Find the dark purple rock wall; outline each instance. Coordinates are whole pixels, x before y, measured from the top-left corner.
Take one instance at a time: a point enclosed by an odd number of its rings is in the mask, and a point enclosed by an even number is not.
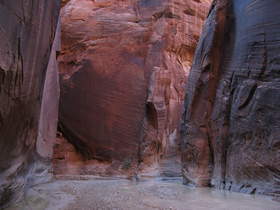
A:
[[[216,0],[213,4],[198,47],[188,83],[186,101],[186,112],[184,116],[183,130],[183,172],[186,183],[202,186],[209,185],[224,189],[249,193],[259,193],[280,196],[280,52],[280,21],[278,17],[280,9],[280,2],[276,0],[257,1],[253,0]]]
[[[0,208],[12,201],[19,199],[22,195],[24,188],[28,185],[30,172],[33,168],[35,156],[40,156],[36,150],[36,141],[38,134],[39,120],[46,74],[53,42],[55,35],[60,6],[60,0],[37,1],[29,0],[0,0],[0,152]]]

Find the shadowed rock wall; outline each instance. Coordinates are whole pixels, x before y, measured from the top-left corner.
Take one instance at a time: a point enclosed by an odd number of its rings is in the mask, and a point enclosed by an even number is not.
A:
[[[186,183],[202,186],[209,185],[229,190],[251,193],[261,193],[280,196],[280,134],[279,130],[280,122],[280,45],[279,41],[280,29],[280,20],[278,16],[280,4],[277,0],[258,1],[252,0],[216,0],[213,4],[197,49],[188,84],[186,99],[186,110],[183,126],[183,172]]]
[[[58,0],[45,1],[19,0],[0,0],[0,105],[0,208],[12,201],[14,202],[22,196],[25,187],[33,181],[30,177],[41,172],[35,170],[35,159],[38,160],[42,157],[36,150],[36,140],[38,135],[38,131],[43,92],[48,65],[53,42],[57,26],[60,5]]]
[[[177,137],[186,80],[204,19],[211,1],[155,0],[151,1],[143,0],[108,1],[72,0],[62,10],[62,53],[60,57],[60,67],[61,81],[60,122],[63,133],[72,144],[88,159],[96,159],[104,161],[118,161],[133,166],[143,163],[150,166],[164,158],[174,158],[174,163],[180,159],[178,146],[179,142]]]

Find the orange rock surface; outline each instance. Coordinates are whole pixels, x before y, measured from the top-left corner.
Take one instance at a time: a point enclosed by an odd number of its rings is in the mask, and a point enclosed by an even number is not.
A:
[[[170,158],[179,161],[177,157],[179,153],[178,130],[186,82],[195,49],[201,30],[202,26],[210,5],[210,1],[156,0],[151,1],[145,0],[103,1],[81,0],[72,0],[62,9],[62,52],[60,58],[61,94],[60,111],[60,123],[63,134],[85,158],[106,161],[117,160],[123,162],[127,161],[141,169],[145,166],[151,166],[163,159]]]

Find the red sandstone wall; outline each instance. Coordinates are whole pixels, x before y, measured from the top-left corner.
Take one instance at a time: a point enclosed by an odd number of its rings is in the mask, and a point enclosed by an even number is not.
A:
[[[60,59],[61,92],[60,113],[60,123],[64,135],[86,158],[107,161],[129,162],[143,169],[147,166],[157,169],[159,167],[153,163],[158,163],[161,159],[174,158],[178,162],[178,129],[184,94],[186,80],[203,23],[211,1],[201,1],[155,0],[151,1],[143,0],[107,1],[101,2],[86,0],[72,0],[62,9],[62,52]]]
[[[36,140],[38,136],[38,132],[41,106],[43,99],[43,89],[47,72],[49,72],[48,65],[53,42],[55,36],[60,5],[58,0],[47,1],[15,0],[1,0],[0,5],[0,114],[0,209],[10,202],[14,202],[18,199],[21,198],[26,187],[34,183],[38,174],[35,169],[40,167],[41,163],[39,163],[41,158],[39,150],[43,148],[36,148]]]

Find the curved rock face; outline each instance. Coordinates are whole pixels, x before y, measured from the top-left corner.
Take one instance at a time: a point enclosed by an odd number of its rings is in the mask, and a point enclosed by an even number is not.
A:
[[[280,26],[280,19],[276,18],[280,8],[280,3],[276,0],[259,1],[251,0],[216,0],[213,5],[197,49],[188,84],[186,102],[186,110],[183,129],[183,169],[186,182],[202,186],[211,184],[219,188],[250,193],[261,193],[273,195],[280,195],[280,118],[280,46],[279,42]]]
[[[159,159],[160,155],[166,156],[175,156],[178,151],[178,127],[184,94],[185,83],[203,22],[211,1],[198,1],[152,0],[97,1],[85,0],[71,0],[62,10],[62,30],[63,34],[62,53],[60,57],[61,89],[60,116],[61,126],[64,134],[80,151],[86,157],[91,159],[124,161],[137,164],[143,162],[150,165]]]
[[[0,0],[0,7],[0,102],[0,196],[0,209],[8,203],[21,197],[24,187],[28,184],[30,176],[38,171],[32,171],[34,164],[34,157],[40,158],[36,148],[36,139],[38,135],[38,131],[43,88],[53,41],[55,35],[60,5],[58,0],[46,1],[18,0]]]

